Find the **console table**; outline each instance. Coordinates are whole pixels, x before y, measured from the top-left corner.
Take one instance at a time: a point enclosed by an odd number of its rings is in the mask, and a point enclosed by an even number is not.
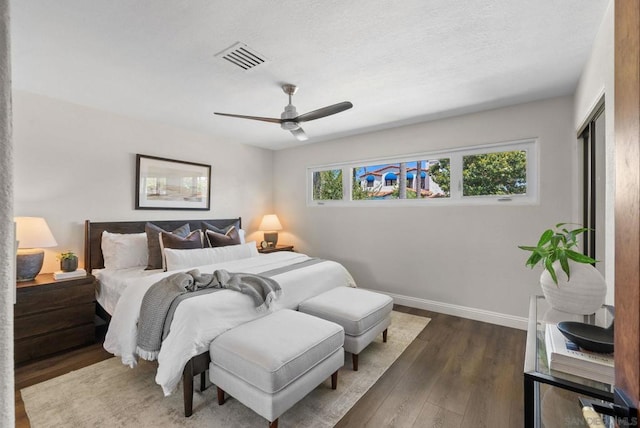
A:
[[[524,369],[524,408],[525,428],[544,427],[545,411],[548,419],[553,419],[557,426],[581,426],[579,421],[572,418],[582,418],[577,396],[585,396],[613,403],[613,385],[608,384],[558,371],[550,370],[547,362],[545,338],[545,324],[563,321],[572,321],[587,322],[605,327],[610,325],[613,319],[613,307],[603,306],[596,314],[585,316],[565,313],[552,309],[543,296],[532,296],[530,302]],[[556,409],[562,405],[564,400],[569,407],[571,411],[575,410],[575,414]],[[546,400],[542,399],[545,394],[550,394],[551,399]],[[575,409],[570,405],[575,402]],[[557,418],[565,418],[558,422]],[[545,401],[546,408],[541,404]]]

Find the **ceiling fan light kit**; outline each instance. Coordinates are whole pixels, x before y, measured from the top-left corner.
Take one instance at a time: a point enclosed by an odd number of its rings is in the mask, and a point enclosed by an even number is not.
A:
[[[289,131],[300,141],[305,141],[309,139],[304,131],[300,126],[300,122],[305,122],[325,117],[347,110],[353,107],[352,103],[347,101],[328,106],[300,115],[298,115],[296,108],[292,103],[292,96],[297,92],[298,86],[290,84],[283,84],[282,88],[289,98],[289,103],[285,106],[280,119],[274,118],[241,115],[215,112],[214,114],[219,115],[247,119],[269,122],[274,123],[279,123],[282,129]]]

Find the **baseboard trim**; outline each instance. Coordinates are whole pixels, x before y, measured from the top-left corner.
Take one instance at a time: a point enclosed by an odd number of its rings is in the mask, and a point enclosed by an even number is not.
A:
[[[474,308],[440,302],[396,294],[377,290],[374,291],[389,295],[394,299],[394,303],[401,305],[460,317],[523,330],[527,331],[528,319],[524,317],[520,317]]]

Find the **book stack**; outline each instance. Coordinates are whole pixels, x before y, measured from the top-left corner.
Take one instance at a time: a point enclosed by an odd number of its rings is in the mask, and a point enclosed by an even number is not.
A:
[[[71,272],[67,272],[61,271],[54,272],[53,276],[55,280],[61,280],[75,278],[79,277],[83,277],[87,275],[86,270],[81,268],[79,268],[76,270]]]
[[[614,359],[613,354],[604,354],[587,351],[580,348],[574,343],[567,339],[560,331],[555,324],[546,324],[545,337],[548,364],[550,369],[563,372],[609,384],[614,384]]]

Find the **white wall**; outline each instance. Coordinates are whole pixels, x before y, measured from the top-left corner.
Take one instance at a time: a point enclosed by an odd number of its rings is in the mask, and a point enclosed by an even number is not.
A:
[[[272,151],[239,144],[213,140],[209,137],[156,123],[134,119],[20,91],[14,91],[15,188],[15,216],[44,216],[60,246],[46,251],[43,273],[59,270],[56,254],[69,248],[83,257],[84,220],[105,221],[218,218],[242,216],[244,228],[249,232],[255,232],[263,214],[272,211],[272,189],[271,185]],[[211,211],[165,211],[135,210],[135,153],[201,163],[212,165]],[[260,238],[261,234],[255,233],[247,238]]]
[[[527,317],[529,295],[540,292],[538,281],[541,270],[531,270],[523,266],[528,254],[518,249],[516,245],[536,243],[542,231],[558,222],[575,221],[573,217],[576,194],[573,177],[577,158],[572,97],[562,97],[506,108],[351,137],[320,144],[313,144],[276,152],[274,156],[274,202],[284,227],[280,241],[293,243],[303,252],[340,261],[350,270],[359,286],[391,293],[402,303],[523,328],[523,317]],[[305,201],[306,167],[315,165],[523,139],[537,137],[540,147],[540,204],[532,206],[369,207],[307,207]]]
[[[605,232],[605,251],[606,269],[605,276],[608,286],[607,303],[614,304],[615,254],[615,225],[614,221],[615,173],[614,94],[614,2],[610,1],[600,28],[594,41],[590,57],[584,68],[575,94],[574,125],[577,131],[585,122],[597,103],[604,94],[605,100],[605,127],[606,155],[605,164],[606,174],[605,215],[606,219]]]

